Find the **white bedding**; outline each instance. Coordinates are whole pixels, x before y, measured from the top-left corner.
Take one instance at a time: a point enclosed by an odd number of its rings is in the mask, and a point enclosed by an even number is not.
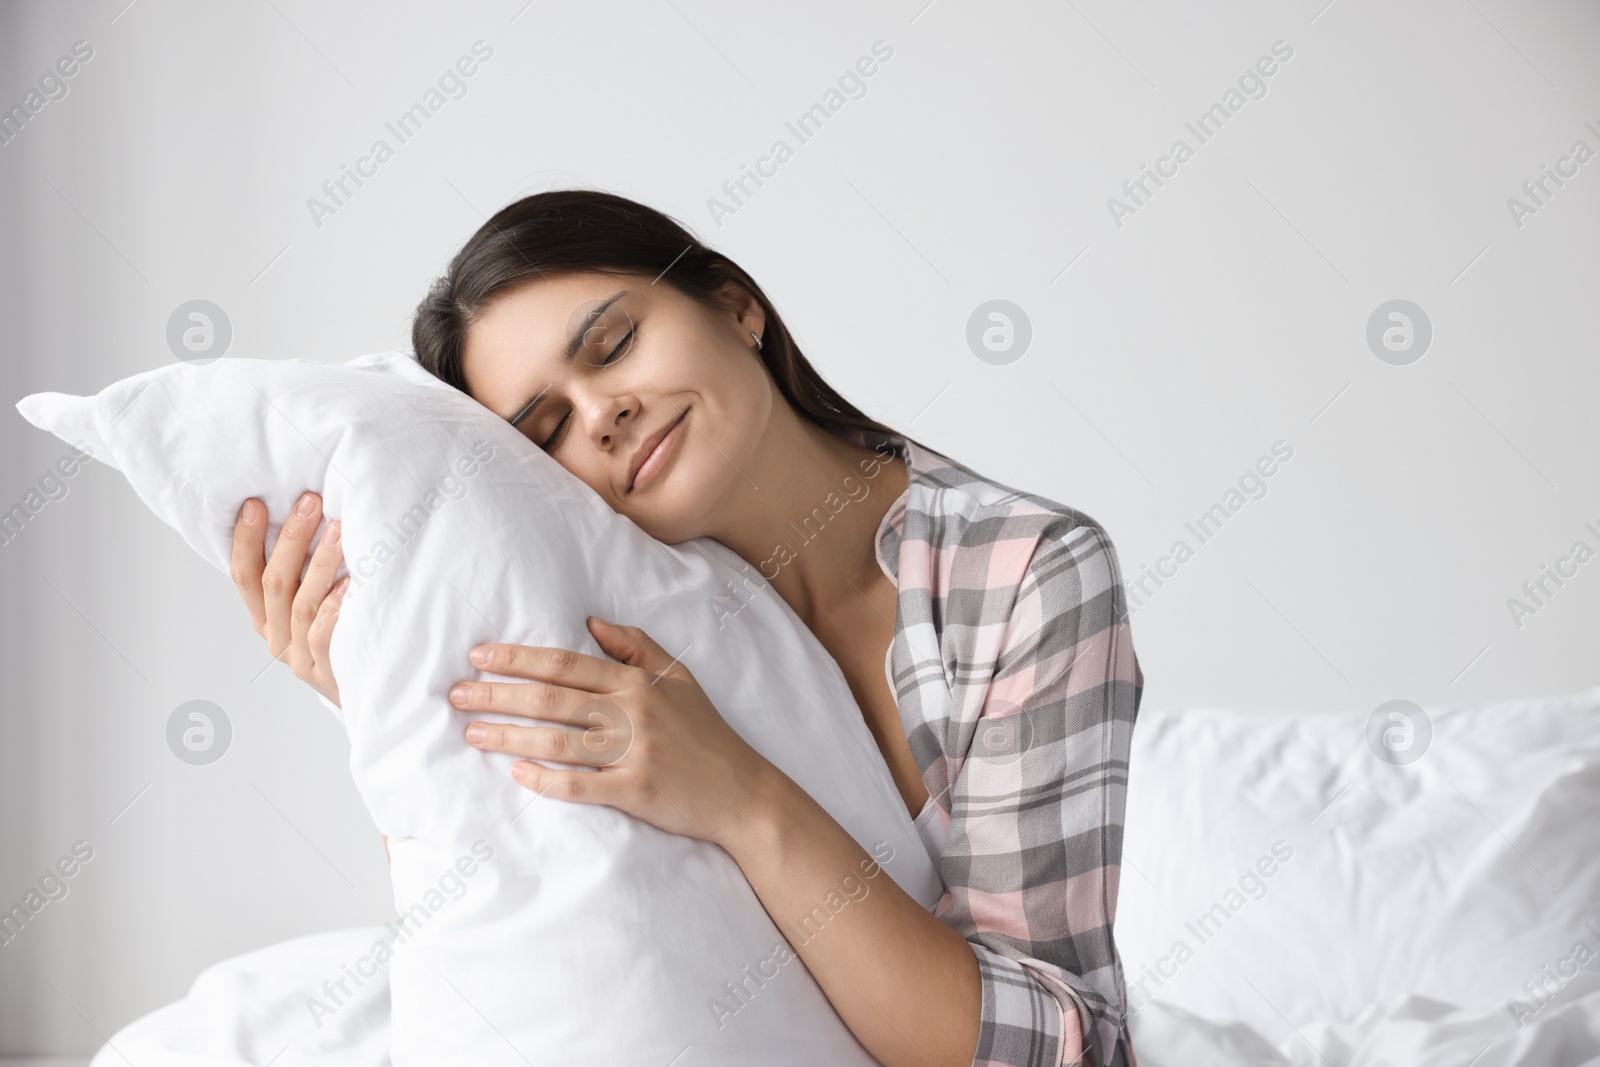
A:
[[[1375,757],[1366,740],[1367,714],[1285,715],[1202,709],[1142,713],[1135,731],[1117,928],[1140,1067],[1206,1064],[1431,1067],[1585,1064],[1600,1060],[1600,687],[1567,695],[1425,709],[1433,731],[1428,750],[1413,763],[1395,767]],[[1291,856],[1264,877],[1256,864],[1276,846]]]
[[[1426,709],[1434,731],[1430,747],[1414,764],[1398,767],[1381,762],[1366,748],[1366,715],[1251,714],[1215,709],[1144,710],[1135,731],[1117,931],[1133,1010],[1132,1031],[1140,1067],[1568,1067],[1600,1064],[1600,686],[1570,695]],[[298,938],[212,967],[200,976],[188,997],[128,1026],[96,1058],[92,1067],[131,1063],[207,1067],[385,1064],[387,1000],[380,972],[332,1030],[312,1030],[303,1003],[332,972],[361,952],[381,927]],[[1177,942],[1188,941],[1193,955],[1174,963]],[[1220,903],[1207,926],[1188,927]]]
[[[136,1020],[112,1036],[91,1061],[91,1067],[266,1067],[389,1067],[389,988],[386,968],[360,984],[347,980],[350,994],[340,1011],[317,1024],[305,1005],[310,997],[327,997],[321,984],[339,976],[378,939],[393,939],[382,925],[343,929],[295,938],[216,963],[199,974],[185,997]]]

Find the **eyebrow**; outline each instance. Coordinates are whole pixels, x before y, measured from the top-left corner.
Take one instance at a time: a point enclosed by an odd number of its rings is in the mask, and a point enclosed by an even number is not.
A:
[[[628,290],[624,289],[613,294],[590,310],[575,328],[572,334],[568,339],[562,355],[563,365],[570,365],[581,347],[588,331],[594,324],[618,299],[627,294]],[[541,389],[524,404],[514,415],[507,417],[507,422],[516,427],[543,399],[548,387]]]

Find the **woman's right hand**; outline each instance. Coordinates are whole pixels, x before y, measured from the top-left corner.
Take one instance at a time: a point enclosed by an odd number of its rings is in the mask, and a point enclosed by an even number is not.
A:
[[[267,511],[261,500],[250,498],[242,505],[234,532],[230,574],[246,604],[256,632],[267,641],[270,655],[287,662],[294,674],[338,707],[339,693],[328,659],[331,636],[349,579],[348,574],[334,587],[334,576],[343,558],[338,520],[331,522],[317,544],[303,582],[300,574],[310,542],[321,521],[320,496],[307,491],[284,522],[270,559],[265,558]]]

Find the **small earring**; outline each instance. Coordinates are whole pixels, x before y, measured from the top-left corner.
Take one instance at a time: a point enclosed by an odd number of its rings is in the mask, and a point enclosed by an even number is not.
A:
[[[759,351],[763,348],[763,343],[761,337],[757,335],[754,331],[750,331]]]

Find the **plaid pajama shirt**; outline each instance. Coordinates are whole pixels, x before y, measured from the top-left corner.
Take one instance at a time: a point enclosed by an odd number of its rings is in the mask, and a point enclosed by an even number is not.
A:
[[[917,765],[948,833],[939,868],[947,889],[933,913],[966,937],[979,962],[982,990],[981,1026],[973,1067],[1111,1067],[1123,1040],[1125,989],[1112,929],[1118,888],[1130,739],[1144,684],[1132,643],[1117,555],[1105,530],[1089,516],[1046,499],[1012,490],[897,435],[852,431],[839,435],[884,453],[891,447],[907,461],[909,486],[884,517],[877,534],[878,563],[898,587],[896,631],[889,654],[899,711]]]

